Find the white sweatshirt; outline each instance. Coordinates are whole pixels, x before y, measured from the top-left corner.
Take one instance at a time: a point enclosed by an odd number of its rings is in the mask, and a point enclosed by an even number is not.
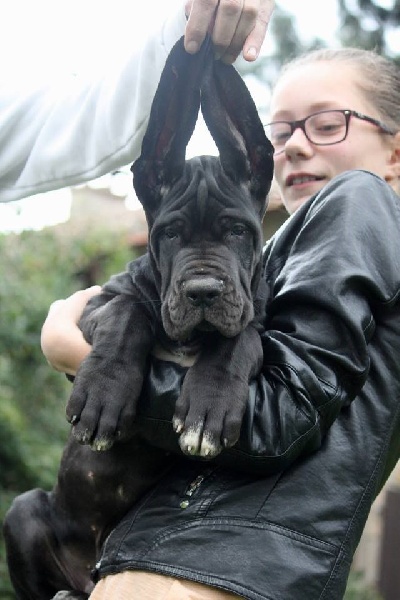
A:
[[[143,47],[128,57],[125,64],[121,64],[118,72],[108,73],[99,81],[84,82],[75,77],[56,85],[26,90],[23,85],[0,86],[0,201],[5,202],[91,180],[108,173],[117,168],[132,163],[139,155],[142,141],[147,125],[151,103],[167,56],[174,43],[183,35],[186,22],[183,7],[180,12],[166,21],[161,31],[151,37]]]

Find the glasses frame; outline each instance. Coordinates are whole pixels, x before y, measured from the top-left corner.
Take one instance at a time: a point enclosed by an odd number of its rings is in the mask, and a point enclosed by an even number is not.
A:
[[[325,146],[334,145],[340,143],[346,139],[348,134],[350,121],[351,117],[371,123],[380,129],[383,134],[395,135],[396,132],[380,121],[357,111],[349,109],[328,109],[313,113],[302,119],[291,121],[274,121],[265,125],[264,127],[268,127],[275,124],[287,124],[290,128],[290,138],[292,136],[296,129],[300,128],[308,141],[314,145],[321,146]],[[306,122],[311,118],[317,115],[327,113],[335,112],[343,114],[345,118],[345,129],[344,136],[339,140],[332,142],[314,142],[308,135],[306,131]],[[275,156],[281,154],[285,149],[286,141],[283,148],[274,152]]]

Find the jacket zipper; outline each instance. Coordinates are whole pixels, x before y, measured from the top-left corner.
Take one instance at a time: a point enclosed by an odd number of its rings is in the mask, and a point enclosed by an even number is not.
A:
[[[181,509],[185,509],[190,505],[190,500],[198,491],[205,479],[212,473],[213,469],[208,469],[205,473],[198,475],[187,487],[184,493],[179,505]]]

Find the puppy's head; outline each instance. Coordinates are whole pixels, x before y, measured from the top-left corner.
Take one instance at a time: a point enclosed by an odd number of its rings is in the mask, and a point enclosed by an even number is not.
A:
[[[155,277],[161,295],[163,324],[168,335],[174,339],[185,340],[196,330],[217,330],[224,335],[233,336],[239,333],[253,317],[253,296],[259,281],[262,246],[261,222],[265,211],[273,173],[273,149],[266,136],[253,101],[242,79],[233,67],[214,60],[210,40],[206,41],[198,55],[187,55],[181,39],[170,52],[154,100],[140,158],[133,165],[134,187],[146,213],[150,237],[149,250]],[[206,123],[218,147],[219,157],[204,156],[185,161],[186,148],[194,129],[200,106]]]

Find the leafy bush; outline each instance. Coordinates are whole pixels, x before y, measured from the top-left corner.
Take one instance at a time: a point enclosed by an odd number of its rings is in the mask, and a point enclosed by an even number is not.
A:
[[[346,592],[343,600],[383,600],[380,594],[373,588],[366,583],[363,573],[357,572],[351,572],[347,585]]]
[[[55,299],[65,297],[76,290],[92,283],[103,283],[113,273],[122,271],[127,263],[133,257],[124,240],[118,235],[102,231],[93,232],[83,239],[59,237],[53,229],[40,232],[25,232],[20,235],[0,235],[0,271],[1,275],[0,306],[0,525],[12,500],[17,494],[34,487],[49,489],[53,486],[61,454],[69,429],[64,414],[64,407],[71,385],[64,376],[49,367],[40,349],[40,331],[50,305]],[[0,546],[0,598],[13,598],[6,568],[4,547],[1,541]],[[96,281],[90,281],[90,274],[96,274]]]

